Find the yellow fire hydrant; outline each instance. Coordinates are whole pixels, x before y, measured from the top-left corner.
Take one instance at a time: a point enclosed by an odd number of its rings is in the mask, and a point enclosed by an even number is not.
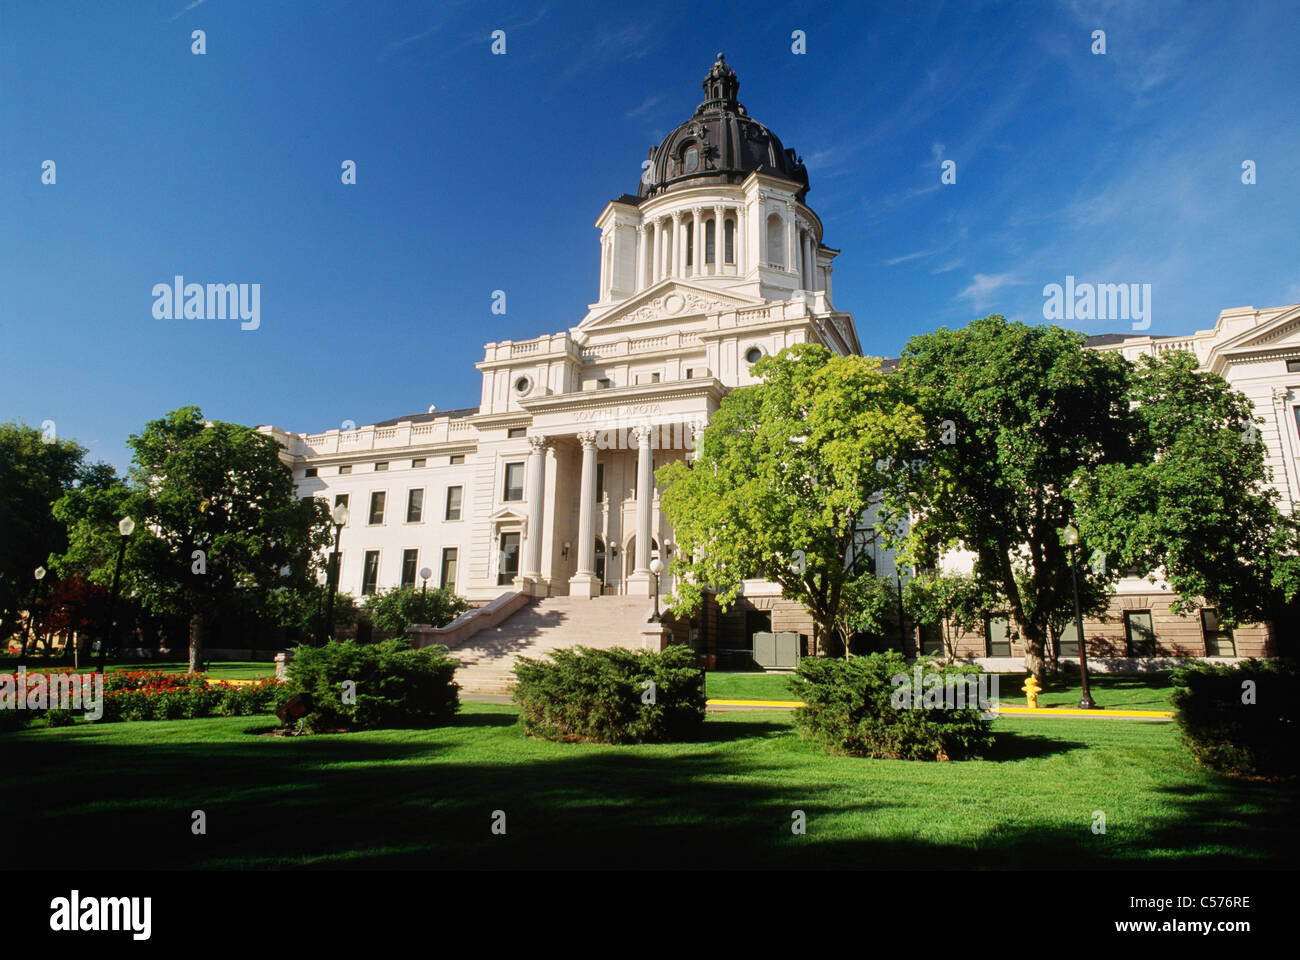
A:
[[[1025,683],[1022,687],[1022,691],[1026,694],[1027,700],[1027,706],[1031,709],[1038,709],[1038,697],[1041,687],[1034,676],[1030,675]]]

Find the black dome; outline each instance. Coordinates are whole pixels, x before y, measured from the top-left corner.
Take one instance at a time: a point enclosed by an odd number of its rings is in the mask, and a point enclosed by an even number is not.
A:
[[[809,188],[807,171],[794,150],[784,148],[780,140],[765,126],[749,117],[744,107],[736,99],[740,81],[720,52],[703,83],[706,99],[696,109],[691,119],[677,127],[656,147],[650,148],[637,196],[644,198],[654,197],[674,190],[709,184],[740,184],[753,172],[760,171],[801,184],[797,197],[803,202]]]

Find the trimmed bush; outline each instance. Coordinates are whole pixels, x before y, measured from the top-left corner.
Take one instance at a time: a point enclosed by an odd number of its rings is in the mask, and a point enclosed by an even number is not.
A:
[[[310,696],[312,710],[296,722],[296,733],[316,733],[328,731],[432,726],[448,722],[459,708],[458,685],[453,681],[457,663],[448,656],[446,648],[435,645],[412,650],[405,640],[393,639],[372,644],[334,640],[320,647],[298,647],[289,668],[288,682],[277,703],[299,693]],[[347,696],[345,682],[355,683],[354,695]]]
[[[1197,662],[1175,671],[1170,678],[1174,687],[1171,697],[1176,720],[1189,751],[1199,763],[1224,774],[1271,777],[1294,776],[1297,772],[1297,722],[1300,718],[1300,669],[1295,662],[1275,662],[1251,659],[1232,666]],[[1253,693],[1247,694],[1248,681],[1253,683]]]
[[[593,649],[579,646],[552,651],[549,659],[518,658],[514,671],[517,681],[513,695],[521,707],[520,723],[528,734],[542,739],[616,744],[689,740],[699,733],[705,715],[704,677],[694,654],[687,646],[673,645],[661,652],[617,648]]]
[[[979,706],[955,708],[925,707],[922,692],[939,682],[925,679],[938,675],[946,687],[950,681],[965,687],[968,677],[977,676],[982,672],[974,665],[943,665],[926,657],[918,661],[922,679],[921,691],[913,691],[915,671],[896,650],[842,659],[802,658],[790,687],[805,705],[795,711],[794,721],[803,736],[836,754],[887,759],[932,760],[955,760],[981,756],[994,743],[989,721],[982,717]],[[914,699],[902,707],[895,692],[906,689]],[[906,688],[892,678],[902,675],[908,678]]]

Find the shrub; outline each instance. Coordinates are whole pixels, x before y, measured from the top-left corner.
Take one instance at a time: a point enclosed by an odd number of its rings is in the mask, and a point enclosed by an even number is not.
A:
[[[838,754],[891,759],[954,760],[979,756],[993,744],[989,721],[982,717],[979,706],[950,709],[939,707],[924,708],[920,691],[912,690],[915,674],[900,653],[893,651],[841,659],[803,658],[790,685],[805,705],[795,711],[794,721],[803,736]],[[940,665],[926,657],[916,663],[921,667],[922,691],[935,682],[924,679],[938,674],[946,685],[950,676],[965,684],[965,677],[981,673],[977,666]],[[900,675],[907,677],[907,689],[917,696],[905,709],[894,705],[894,692],[903,688],[891,679]]]
[[[1300,717],[1300,669],[1295,662],[1274,662],[1251,659],[1232,666],[1197,662],[1175,671],[1171,677],[1174,688],[1171,699],[1184,741],[1197,762],[1225,774],[1277,777],[1294,776],[1297,772],[1297,721]],[[1247,696],[1247,680],[1253,683],[1253,695]]]
[[[446,648],[436,645],[412,650],[404,640],[395,639],[367,645],[353,641],[332,641],[319,648],[298,647],[289,668],[289,680],[281,700],[298,693],[309,695],[313,707],[299,722],[299,732],[308,733],[342,729],[366,729],[431,726],[449,721],[459,708],[458,685],[453,681],[457,663],[448,656]],[[354,694],[345,700],[347,680],[355,684]]]
[[[704,719],[703,672],[698,668],[695,655],[687,646],[673,645],[661,652],[576,647],[552,651],[550,660],[519,658],[514,669],[517,682],[512,696],[521,705],[520,722],[528,734],[545,739],[607,743],[661,742],[688,739],[698,734]]]
[[[449,589],[443,588],[425,591],[409,587],[405,587],[370,595],[366,600],[366,609],[370,612],[373,625],[379,629],[390,633],[403,635],[412,624],[427,624],[437,627],[445,626],[470,607],[468,602]]]

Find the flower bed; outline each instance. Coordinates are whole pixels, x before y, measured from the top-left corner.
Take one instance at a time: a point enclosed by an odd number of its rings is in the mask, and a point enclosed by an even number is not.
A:
[[[241,716],[273,712],[285,684],[271,677],[253,683],[233,684],[222,681],[210,681],[198,674],[167,673],[159,670],[110,671],[104,675],[102,713],[97,722],[186,719],[213,716]],[[4,712],[14,714],[13,723],[0,725],[9,728],[20,726],[44,714],[49,714],[52,725],[63,725],[71,716],[67,710],[24,709]],[[46,677],[71,673],[67,669],[55,671],[37,671],[27,674],[28,681],[39,672]],[[16,687],[17,674],[10,674]]]

